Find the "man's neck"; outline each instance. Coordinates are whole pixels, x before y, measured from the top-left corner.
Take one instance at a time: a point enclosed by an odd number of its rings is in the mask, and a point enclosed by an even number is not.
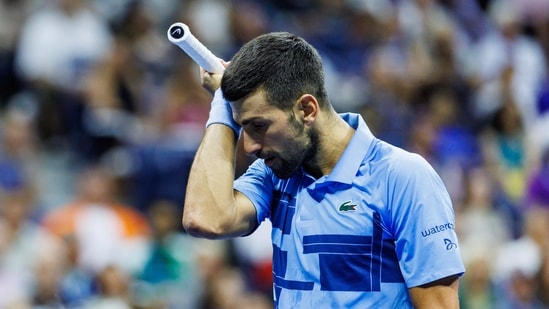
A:
[[[308,161],[310,163],[304,165],[305,170],[310,174],[317,179],[325,175],[330,174],[333,169],[345,150],[355,132],[356,131],[340,117],[336,113],[331,117],[327,117],[319,122],[317,126],[318,138],[319,138],[317,150],[315,156]]]

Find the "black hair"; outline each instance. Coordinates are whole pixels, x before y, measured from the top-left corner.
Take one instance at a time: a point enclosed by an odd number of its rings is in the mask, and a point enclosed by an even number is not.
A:
[[[307,93],[316,97],[321,108],[328,108],[330,105],[324,83],[324,75],[321,58],[316,49],[302,38],[286,32],[273,32],[258,36],[244,45],[234,56],[225,71],[220,84],[225,98],[230,101],[239,101],[261,89],[266,92],[266,97],[269,103],[283,110],[289,109],[300,96]]]

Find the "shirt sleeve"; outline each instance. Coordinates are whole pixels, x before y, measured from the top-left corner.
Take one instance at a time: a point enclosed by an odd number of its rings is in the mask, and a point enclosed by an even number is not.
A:
[[[252,163],[245,173],[236,180],[233,186],[234,189],[242,193],[250,199],[256,209],[257,217],[257,222],[260,223],[266,218],[270,218],[270,207],[273,194],[273,178],[272,171],[264,164],[263,160],[259,159]]]
[[[455,217],[450,197],[440,177],[424,158],[414,154],[403,153],[395,162],[388,176],[389,199],[388,208],[392,224],[391,228],[395,239],[396,251],[402,273],[408,287],[418,286],[452,275],[462,275],[465,270],[461,257],[457,236],[455,230]]]

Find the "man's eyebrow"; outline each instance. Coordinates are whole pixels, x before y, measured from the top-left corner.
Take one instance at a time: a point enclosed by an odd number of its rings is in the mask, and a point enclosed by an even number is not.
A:
[[[241,125],[243,126],[247,125],[251,122],[258,120],[262,121],[263,119],[264,121],[264,118],[258,117],[253,117],[246,119],[242,120]]]

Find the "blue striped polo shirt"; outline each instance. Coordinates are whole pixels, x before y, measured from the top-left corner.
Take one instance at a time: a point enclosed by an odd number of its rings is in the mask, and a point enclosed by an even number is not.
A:
[[[288,179],[278,179],[262,160],[256,160],[244,175],[235,181],[234,188],[248,197],[256,208],[258,223],[268,217],[272,223],[274,298],[276,308],[413,308],[407,289],[451,275],[462,274],[465,270],[460,255],[455,229],[455,218],[449,194],[437,173],[421,156],[406,151],[375,138],[360,115],[349,113],[340,115],[356,132],[330,175],[315,179],[302,169]]]

